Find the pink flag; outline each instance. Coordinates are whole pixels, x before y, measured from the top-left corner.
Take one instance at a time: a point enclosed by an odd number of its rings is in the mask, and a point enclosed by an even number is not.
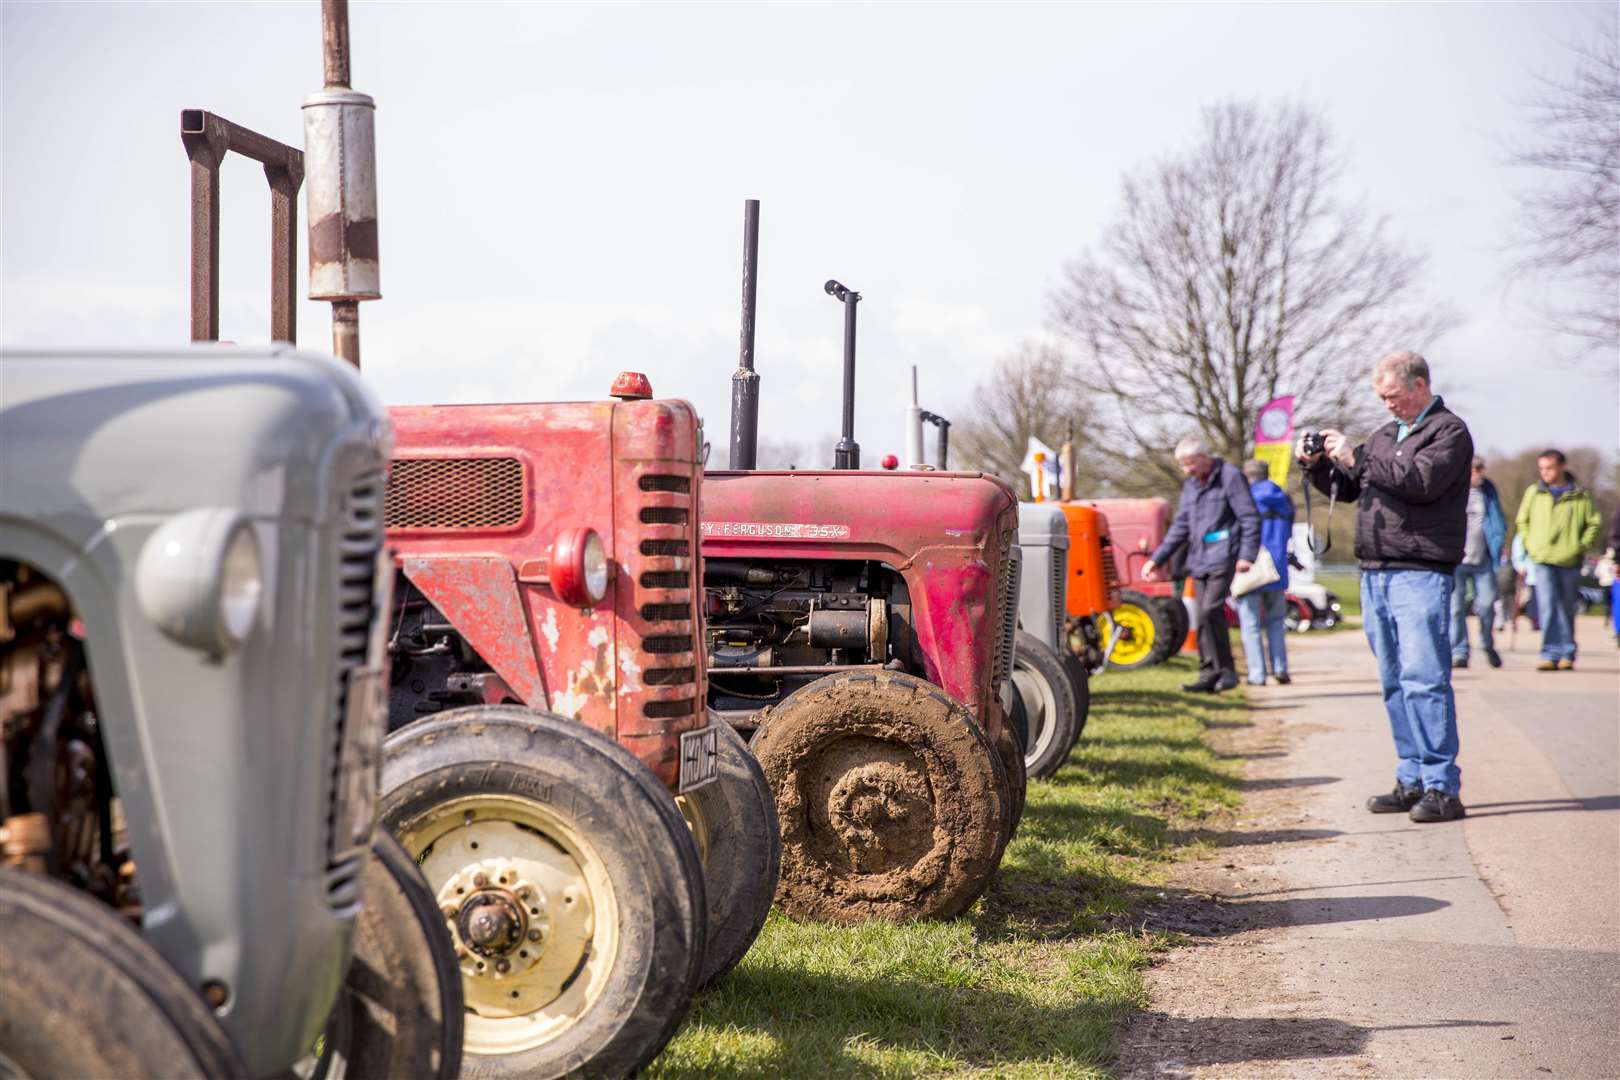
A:
[[[1255,444],[1278,443],[1287,443],[1291,441],[1293,433],[1293,418],[1295,397],[1291,395],[1276,398],[1260,408],[1256,417]]]

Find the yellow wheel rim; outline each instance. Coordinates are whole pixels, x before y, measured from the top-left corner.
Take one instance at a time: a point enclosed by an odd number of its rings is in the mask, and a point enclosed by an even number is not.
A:
[[[619,912],[606,866],[582,833],[543,804],[508,795],[476,795],[441,803],[401,828],[399,839],[418,862],[445,916],[463,976],[466,1009],[464,1046],[472,1055],[518,1054],[549,1042],[593,1007],[610,977],[619,944]]]
[[[1150,614],[1136,604],[1124,603],[1112,611],[1112,627],[1107,620],[1103,620],[1103,647],[1106,653],[1115,632],[1114,627],[1118,627],[1128,632],[1122,634],[1111,655],[1111,663],[1121,666],[1131,666],[1147,659],[1154,645],[1154,625]]]
[[[676,803],[695,841],[700,857],[700,863],[706,867],[709,851],[709,834],[700,800],[689,794],[676,796]]]

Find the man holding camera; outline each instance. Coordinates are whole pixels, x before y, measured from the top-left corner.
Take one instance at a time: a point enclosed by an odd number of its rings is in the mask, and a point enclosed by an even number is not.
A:
[[[1220,458],[1213,456],[1204,440],[1190,436],[1179,441],[1173,455],[1186,479],[1177,511],[1167,535],[1142,568],[1142,578],[1152,581],[1159,567],[1183,545],[1187,545],[1187,574],[1194,579],[1200,678],[1182,687],[1186,691],[1215,693],[1231,689],[1238,684],[1224,607],[1235,575],[1249,569],[1258,553],[1260,541],[1260,518],[1244,474]]]
[[[1415,352],[1397,352],[1384,356],[1374,367],[1371,386],[1395,419],[1354,448],[1343,433],[1334,429],[1303,435],[1295,449],[1310,482],[1322,493],[1357,502],[1355,552],[1361,567],[1361,602],[1366,635],[1377,662],[1385,704],[1399,761],[1394,791],[1369,798],[1367,808],[1374,813],[1408,812],[1414,822],[1451,821],[1466,815],[1460,797],[1459,742],[1451,674],[1450,606],[1455,570],[1464,555],[1473,443],[1466,424],[1431,393],[1429,364]]]

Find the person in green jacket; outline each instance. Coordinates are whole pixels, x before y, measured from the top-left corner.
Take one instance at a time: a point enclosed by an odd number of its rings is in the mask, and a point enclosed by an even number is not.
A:
[[[1516,525],[1529,556],[1542,636],[1541,659],[1537,671],[1573,669],[1577,650],[1574,638],[1574,619],[1582,557],[1596,542],[1603,526],[1589,489],[1581,488],[1566,467],[1565,454],[1550,448],[1537,457],[1540,480],[1525,491],[1516,516]]]

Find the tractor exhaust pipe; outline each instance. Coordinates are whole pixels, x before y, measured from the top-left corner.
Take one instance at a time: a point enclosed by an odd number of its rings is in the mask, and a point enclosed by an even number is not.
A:
[[[324,89],[308,97],[303,105],[309,246],[309,298],[333,304],[333,353],[359,368],[360,363],[359,302],[380,299],[373,98],[349,88],[350,64],[347,0],[322,0]]]
[[[918,374],[917,365],[912,365],[912,403],[907,407],[904,430],[905,450],[904,466],[908,467],[925,462],[925,452],[923,448],[923,411],[918,404]]]
[[[924,422],[930,423],[936,426],[938,433],[938,461],[936,467],[941,470],[947,469],[949,430],[952,422],[942,416],[926,410],[921,410],[919,419]]]
[[[860,294],[833,280],[828,280],[823,287],[826,293],[844,304],[844,357],[842,431],[841,438],[835,449],[834,470],[859,470],[860,449],[853,437],[855,356],[856,350],[856,306],[862,298]]]
[[[754,357],[757,290],[759,200],[745,200],[742,293],[742,319],[739,346],[739,366],[732,376],[731,422],[728,468],[735,470],[754,470],[757,466],[759,378],[754,369]]]

